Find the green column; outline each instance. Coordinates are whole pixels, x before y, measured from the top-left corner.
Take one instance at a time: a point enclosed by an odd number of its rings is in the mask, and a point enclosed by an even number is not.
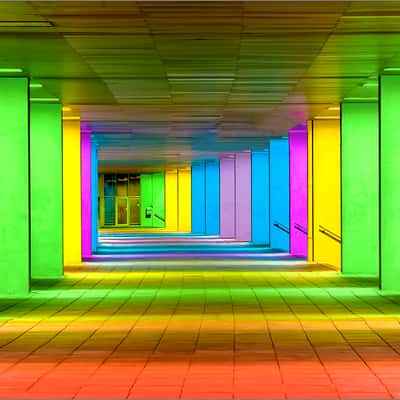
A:
[[[153,203],[153,185],[152,174],[140,174],[141,196],[141,226],[146,227],[153,227],[153,213],[152,209]]]
[[[400,99],[400,75],[384,75],[380,77],[380,130],[379,134],[380,146],[380,222],[381,226],[380,247],[381,254],[380,263],[380,272],[381,288],[385,290],[400,290],[400,173],[400,126],[399,121]]]
[[[31,272],[32,278],[60,278],[63,274],[63,237],[62,196],[62,117],[60,104],[31,104],[30,110],[31,152],[30,156],[31,174],[31,253],[32,259]]]
[[[378,133],[379,129],[378,103],[342,103],[341,134],[341,146],[342,166],[341,170],[342,196],[342,270],[343,274],[360,275],[373,275],[378,276],[379,272],[379,184]]]
[[[0,186],[1,190],[0,203],[0,214],[1,218],[0,233],[0,247],[1,251],[0,264],[0,297],[22,297],[28,295],[30,287],[30,257],[29,234],[29,124],[28,101],[28,87],[29,83],[27,78],[0,78]]]
[[[165,175],[162,171],[161,173],[154,173],[153,176],[153,227],[161,228],[165,227]]]

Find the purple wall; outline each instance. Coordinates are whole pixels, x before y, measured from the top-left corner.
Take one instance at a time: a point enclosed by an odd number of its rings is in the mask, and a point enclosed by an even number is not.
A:
[[[91,256],[92,239],[91,228],[92,221],[91,220],[91,134],[84,131],[81,135],[81,192],[82,222],[82,258],[86,258]]]
[[[236,194],[236,239],[242,241],[251,241],[251,233],[252,229],[251,220],[251,152],[243,152],[241,153],[236,153],[236,186],[235,190]]]
[[[220,236],[223,238],[235,238],[235,164],[235,158],[221,158],[220,161]]]
[[[307,237],[308,211],[308,200],[307,196],[308,182],[307,141],[307,125],[299,125],[289,131],[290,174],[290,253],[297,256],[307,257],[308,242]]]

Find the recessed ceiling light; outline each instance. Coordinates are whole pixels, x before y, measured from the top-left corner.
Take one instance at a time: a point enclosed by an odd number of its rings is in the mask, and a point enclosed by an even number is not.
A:
[[[338,116],[316,116],[312,119],[317,120],[338,120],[341,118]]]
[[[58,98],[30,98],[30,101],[33,102],[58,102],[61,100]]]
[[[19,68],[0,68],[0,73],[19,73],[23,72],[23,69]]]
[[[29,85],[29,86],[31,89],[34,88],[41,88],[44,86],[40,83],[35,83],[31,82]]]
[[[357,102],[367,101],[366,102],[378,101],[378,98],[376,97],[347,97],[349,98],[344,98],[344,101]]]
[[[379,85],[379,83],[377,82],[370,81],[372,82],[367,82],[363,83],[363,85],[361,86],[366,87],[378,87]]]
[[[340,107],[338,106],[331,106],[333,107],[328,107],[328,110],[331,111],[340,111]]]
[[[400,67],[387,67],[383,69],[385,70],[383,71],[390,72],[400,72]]]
[[[72,111],[71,107],[65,106],[63,106],[62,109],[63,112],[67,112]]]
[[[78,116],[67,116],[62,118],[64,120],[80,120],[80,117]]]

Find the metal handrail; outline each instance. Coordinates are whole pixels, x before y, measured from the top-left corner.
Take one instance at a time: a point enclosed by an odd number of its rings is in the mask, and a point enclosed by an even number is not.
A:
[[[307,234],[308,233],[307,228],[304,227],[296,223],[294,224],[294,228],[305,234]]]
[[[154,216],[164,222],[165,222],[165,218],[164,218],[161,216],[157,214],[154,214]]]
[[[282,224],[278,222],[274,222],[273,225],[274,226],[283,231],[284,231],[284,232],[289,234],[290,232],[289,228]]]
[[[320,225],[319,226],[319,231],[327,236],[332,239],[339,243],[341,243],[341,236]]]

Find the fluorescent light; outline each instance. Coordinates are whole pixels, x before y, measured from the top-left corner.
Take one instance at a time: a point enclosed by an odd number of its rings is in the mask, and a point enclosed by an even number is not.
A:
[[[66,116],[68,117],[64,117],[61,119],[66,120],[80,120],[80,117],[78,116]]]
[[[319,120],[338,120],[341,118],[338,116],[317,116],[312,119]]]
[[[44,86],[40,83],[30,83],[29,86],[31,88],[41,88]]]
[[[65,106],[63,106],[62,109],[63,112],[67,112],[72,111],[71,107]]]
[[[19,68],[0,68],[0,73],[22,73],[23,71],[23,69]]]
[[[361,86],[366,87],[378,87],[379,85],[379,83],[378,82],[374,82],[370,81],[372,82],[366,82]]]
[[[344,98],[344,101],[354,101],[352,102],[361,101],[378,101],[378,98],[376,97],[350,97],[348,98]]]
[[[338,106],[331,106],[333,107],[328,107],[328,110],[331,111],[340,111],[340,107]]]
[[[232,81],[236,78],[229,78],[207,77],[200,78],[196,77],[192,78],[188,77],[169,77],[168,80],[177,81]]]
[[[400,72],[400,67],[387,67],[383,69],[385,70],[383,71],[390,72]]]
[[[61,100],[58,98],[30,98],[30,101],[33,102],[58,102]]]

